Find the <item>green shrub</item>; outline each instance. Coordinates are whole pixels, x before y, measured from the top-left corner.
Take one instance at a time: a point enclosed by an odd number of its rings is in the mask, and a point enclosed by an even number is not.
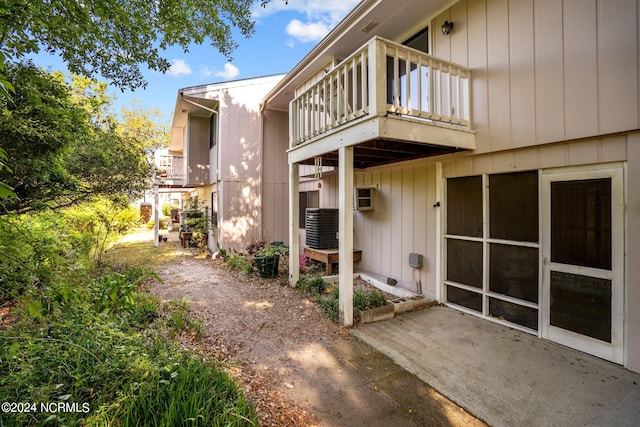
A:
[[[202,326],[200,321],[192,317],[189,310],[189,304],[186,299],[183,298],[179,300],[172,300],[164,304],[164,310],[169,314],[165,322],[172,337],[184,333],[193,332],[196,339],[201,340],[201,330]]]
[[[44,403],[71,402],[84,409],[78,412],[3,413],[0,425],[113,425],[126,426],[149,425],[185,425],[190,419],[194,425],[257,425],[256,411],[230,379],[211,362],[179,348],[178,344],[162,339],[162,323],[147,323],[158,316],[158,301],[140,290],[141,282],[151,274],[139,268],[122,273],[111,273],[83,285],[62,281],[27,293],[27,299],[16,309],[18,321],[4,329],[0,335],[0,401]],[[179,302],[167,307],[169,319],[174,308],[180,311],[189,310],[186,304]],[[183,312],[171,321],[185,317]]]
[[[169,217],[171,216],[171,210],[175,209],[179,209],[179,207],[175,205],[171,204],[166,204],[162,205],[161,211],[164,216]]]
[[[227,266],[230,270],[237,272],[243,272],[248,274],[252,273],[254,269],[254,265],[252,261],[246,255],[239,253],[233,253],[235,254],[227,255],[225,259]]]
[[[323,314],[329,318],[334,321],[338,321],[339,313],[339,291],[338,287],[334,286],[330,288],[330,292],[326,295],[320,294],[315,294],[314,298],[316,302],[319,306]]]
[[[296,288],[297,287],[301,293],[311,293],[312,295],[319,294],[323,293],[327,287],[327,283],[320,274],[314,273],[302,274],[296,284]]]
[[[359,310],[363,310],[378,307],[386,304],[386,297],[382,292],[376,289],[355,289],[353,293],[353,309],[356,314]],[[337,321],[339,316],[339,289],[336,285],[331,285],[329,294],[314,293],[314,299],[325,316],[329,317],[332,321]]]
[[[380,291],[376,289],[370,289],[366,290],[360,289],[355,289],[353,293],[353,299],[354,311],[359,310],[363,310],[378,307],[384,305],[386,302],[386,298],[384,294]]]

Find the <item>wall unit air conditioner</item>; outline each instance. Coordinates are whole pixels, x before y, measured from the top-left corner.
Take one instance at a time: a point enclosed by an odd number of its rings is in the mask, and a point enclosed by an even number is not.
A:
[[[354,192],[354,209],[358,211],[367,211],[374,210],[375,202],[376,186],[366,186],[364,187],[355,187]]]

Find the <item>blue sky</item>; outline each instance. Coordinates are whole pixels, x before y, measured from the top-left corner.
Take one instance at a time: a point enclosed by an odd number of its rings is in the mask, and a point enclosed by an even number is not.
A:
[[[164,56],[173,65],[166,75],[148,70],[145,74],[148,84],[147,88],[124,92],[112,87],[110,93],[118,98],[113,109],[118,112],[121,106],[130,106],[132,100],[136,100],[139,107],[159,110],[163,116],[163,120],[170,124],[176,100],[178,89],[191,86],[286,72],[295,66],[333,26],[335,26],[360,0],[289,0],[287,5],[283,0],[273,0],[263,9],[257,0],[254,8],[255,32],[249,40],[240,35],[234,36],[239,46],[233,54],[233,61],[227,63],[227,59],[208,44],[193,45],[186,54],[179,48],[172,48],[165,51]],[[41,54],[34,58],[35,63],[47,69],[67,71],[57,57]]]

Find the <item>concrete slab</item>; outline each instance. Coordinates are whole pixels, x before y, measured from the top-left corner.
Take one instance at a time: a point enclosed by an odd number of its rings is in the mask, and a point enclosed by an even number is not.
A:
[[[494,426],[625,426],[640,425],[640,375],[627,370],[622,367],[516,330],[444,307],[433,307],[417,312],[407,313],[387,321],[359,326],[352,330],[352,334],[390,357],[398,364],[477,417]]]

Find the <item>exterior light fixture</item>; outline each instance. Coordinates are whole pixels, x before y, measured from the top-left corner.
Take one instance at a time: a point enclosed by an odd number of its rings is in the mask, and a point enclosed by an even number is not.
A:
[[[454,25],[451,21],[450,23],[448,20],[444,22],[441,27],[442,33],[445,36],[450,34]]]

